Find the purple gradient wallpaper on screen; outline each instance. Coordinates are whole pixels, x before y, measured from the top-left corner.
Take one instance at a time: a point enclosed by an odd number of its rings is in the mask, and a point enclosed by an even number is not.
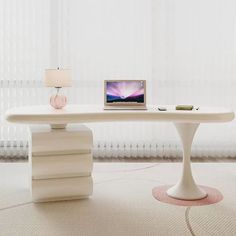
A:
[[[123,102],[127,102],[144,103],[144,82],[142,81],[107,81],[106,85],[106,89],[107,103]]]

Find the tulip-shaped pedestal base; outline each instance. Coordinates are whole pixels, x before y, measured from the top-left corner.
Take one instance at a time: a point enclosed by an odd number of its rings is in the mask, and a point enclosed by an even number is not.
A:
[[[168,196],[178,199],[185,200],[196,200],[204,198],[207,196],[206,192],[197,186],[194,180],[192,175],[191,164],[190,155],[191,157],[191,147],[194,135],[199,125],[198,123],[175,123],[175,126],[178,132],[182,142],[183,150],[183,164],[182,175],[178,183],[172,187],[167,191]]]

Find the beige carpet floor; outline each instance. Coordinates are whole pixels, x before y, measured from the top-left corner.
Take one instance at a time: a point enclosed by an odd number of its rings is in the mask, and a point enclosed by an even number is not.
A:
[[[214,187],[221,191],[225,198],[220,203],[208,206],[190,207],[184,207],[165,204],[154,199],[152,195],[152,187],[164,184],[174,184],[180,176],[181,163],[95,163],[93,175],[94,183],[94,191],[93,196],[86,200],[82,200],[35,204],[31,202],[28,184],[28,166],[24,163],[0,163],[0,236],[63,236],[127,236],[187,236],[191,235],[202,236],[208,235],[221,236],[227,236],[236,235],[236,163],[193,163],[193,170],[196,181],[200,184]]]

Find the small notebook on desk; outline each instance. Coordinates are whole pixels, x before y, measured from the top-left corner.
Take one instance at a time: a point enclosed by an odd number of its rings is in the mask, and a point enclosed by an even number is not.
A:
[[[177,105],[176,108],[176,110],[193,110],[194,106],[192,105]]]

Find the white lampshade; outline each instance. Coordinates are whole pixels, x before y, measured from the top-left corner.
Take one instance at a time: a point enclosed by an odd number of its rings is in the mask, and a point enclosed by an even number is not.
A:
[[[50,87],[68,87],[72,86],[71,71],[68,69],[46,69],[45,72],[45,76],[44,80],[45,86]]]

